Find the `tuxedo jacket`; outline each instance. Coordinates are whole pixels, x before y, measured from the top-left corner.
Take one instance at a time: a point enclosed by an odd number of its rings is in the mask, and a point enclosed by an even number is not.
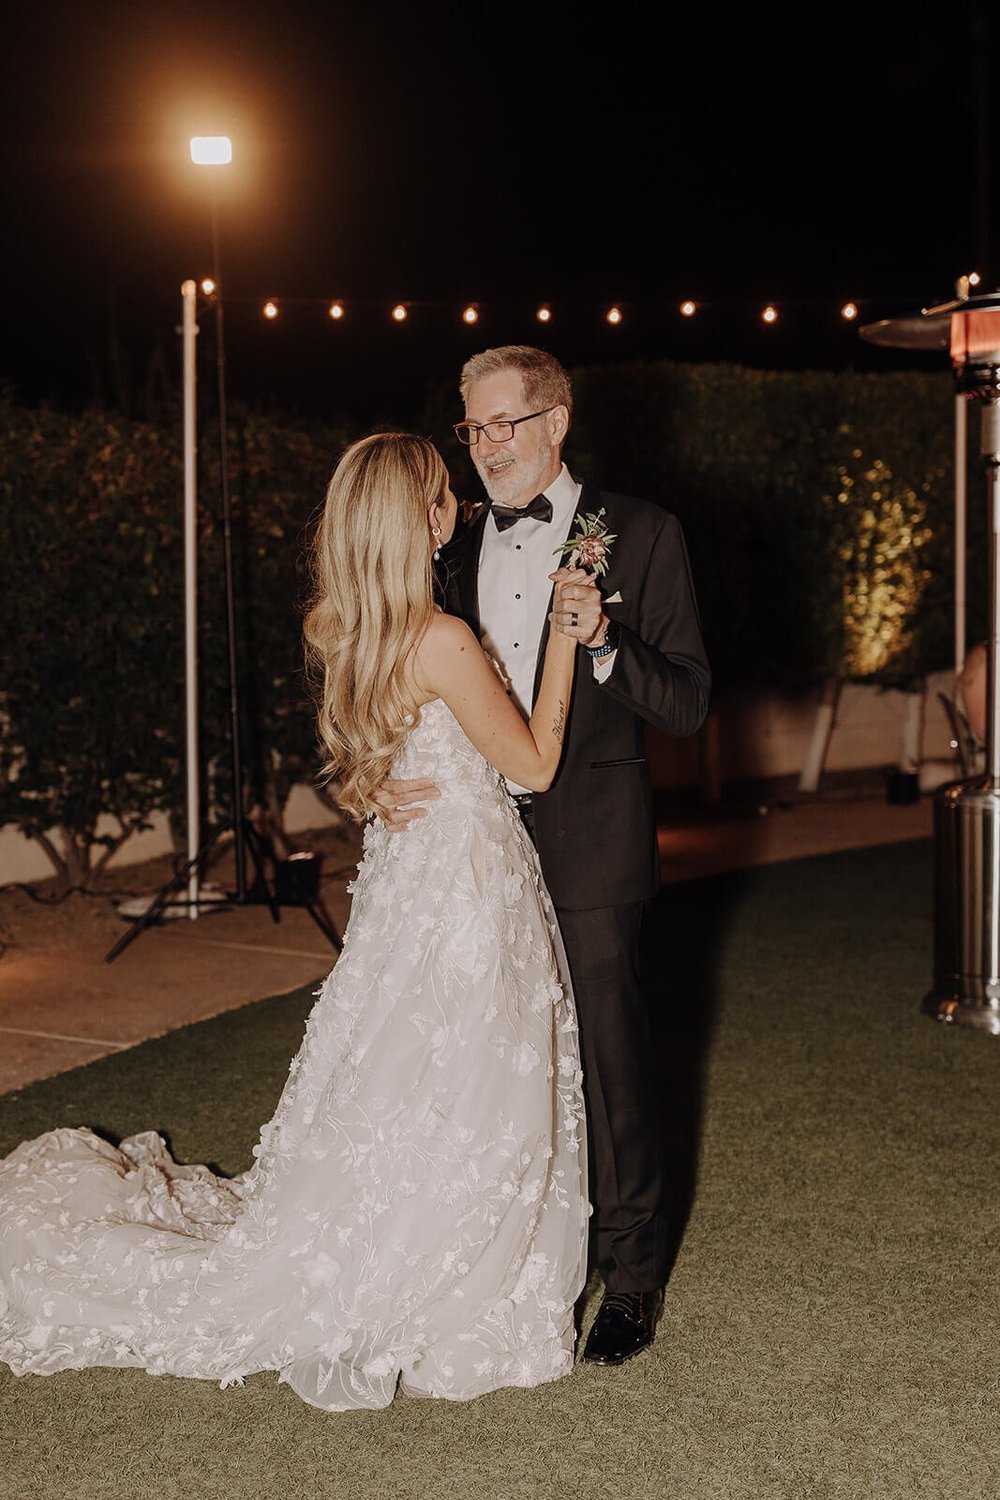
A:
[[[606,614],[621,627],[613,669],[604,684],[595,681],[590,658],[578,650],[562,758],[551,788],[534,797],[535,831],[541,869],[555,906],[571,909],[587,909],[642,901],[656,892],[659,868],[651,783],[644,745],[643,720],[673,735],[687,736],[699,730],[707,711],[710,681],[684,539],[678,519],[646,501],[600,491],[585,483],[576,509],[580,514],[605,510],[604,523],[617,536],[610,550],[608,572],[598,580]],[[477,567],[489,508],[485,507],[456,535],[442,557],[445,609],[463,618],[480,638]],[[537,689],[549,627],[547,621],[538,646]],[[553,534],[553,548],[567,538]]]

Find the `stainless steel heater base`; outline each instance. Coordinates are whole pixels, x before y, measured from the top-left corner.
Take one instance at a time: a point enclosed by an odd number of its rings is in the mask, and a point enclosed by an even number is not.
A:
[[[941,786],[934,795],[934,987],[924,1000],[923,1009],[944,1024],[971,1027],[1000,1035],[1000,793],[985,776]]]

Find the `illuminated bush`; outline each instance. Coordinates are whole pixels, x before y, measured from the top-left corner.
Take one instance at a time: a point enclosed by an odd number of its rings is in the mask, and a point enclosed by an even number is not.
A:
[[[867,460],[861,449],[853,449],[850,464],[839,466],[837,490],[822,499],[830,520],[830,552],[840,566],[841,628],[835,632],[829,667],[833,676],[861,679],[897,674],[906,666],[914,673],[913,650],[922,597],[933,575],[923,562],[934,534],[926,522],[932,479],[925,479],[920,486],[899,482],[883,459]]]

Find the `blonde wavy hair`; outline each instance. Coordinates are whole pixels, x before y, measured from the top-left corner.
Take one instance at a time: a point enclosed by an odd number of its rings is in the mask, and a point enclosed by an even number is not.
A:
[[[336,800],[359,822],[374,806],[371,793],[384,781],[418,713],[406,681],[406,666],[434,613],[428,508],[443,497],[449,479],[441,457],[427,440],[407,433],[377,433],[352,444],[343,454],[329,484],[312,551],[313,593],[304,624],[307,663],[319,701],[318,730],[325,753],[323,779],[337,779]]]

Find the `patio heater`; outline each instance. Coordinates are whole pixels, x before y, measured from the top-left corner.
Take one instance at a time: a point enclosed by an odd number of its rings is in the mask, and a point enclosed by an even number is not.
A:
[[[959,396],[980,406],[981,450],[986,479],[989,594],[986,764],[984,774],[940,787],[935,793],[934,812],[935,923],[933,987],[923,1001],[924,1009],[941,1022],[976,1028],[1000,1036],[1000,683],[1000,473],[1000,290],[968,295],[914,314],[862,326],[859,333],[872,343],[893,347],[949,350]]]

